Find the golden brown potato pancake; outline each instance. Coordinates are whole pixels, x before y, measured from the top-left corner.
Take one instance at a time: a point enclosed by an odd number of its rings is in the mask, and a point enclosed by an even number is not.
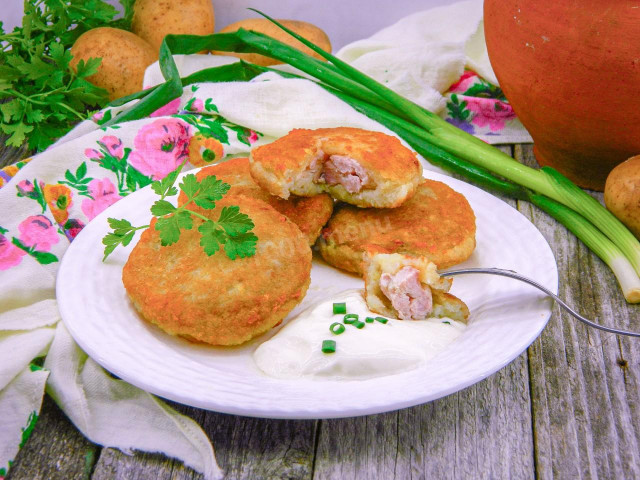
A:
[[[271,143],[253,149],[250,158],[252,176],[260,186],[272,194],[286,199],[290,195],[311,196],[326,192],[339,200],[362,207],[392,208],[400,205],[413,194],[421,179],[422,168],[414,152],[402,145],[398,138],[378,132],[346,127],[314,129],[294,129],[287,135]]]
[[[208,257],[200,245],[200,233],[196,230],[203,221],[196,218],[192,229],[182,231],[179,241],[171,246],[161,246],[159,234],[154,228],[155,218],[143,233],[123,269],[123,283],[134,306],[144,319],[156,325],[169,334],[213,345],[235,345],[243,343],[267,331],[280,322],[304,297],[310,281],[311,253],[307,240],[296,225],[263,201],[250,197],[228,195],[218,202],[215,209],[205,211],[215,220],[224,206],[236,205],[255,222],[253,231],[258,237],[255,256],[230,260],[222,250]]]
[[[390,209],[361,209],[346,205],[338,208],[323,231],[317,243],[321,254],[328,263],[339,268],[360,274],[364,274],[363,255],[365,251],[384,253],[403,253],[416,256],[423,256],[442,269],[466,260],[472,253],[475,247],[475,215],[466,198],[443,183],[431,180],[425,180],[419,186],[414,196],[398,208]]]

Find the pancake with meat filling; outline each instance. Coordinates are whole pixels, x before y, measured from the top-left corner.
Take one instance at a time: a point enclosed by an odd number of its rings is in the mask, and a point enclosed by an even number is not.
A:
[[[453,279],[440,277],[435,264],[422,257],[415,257],[399,254],[377,254],[365,255],[365,299],[369,308],[376,313],[404,320],[423,320],[427,318],[448,318],[466,323],[469,313],[468,307],[463,301],[448,293]]]
[[[328,263],[339,268],[359,274],[364,274],[363,260],[365,251],[384,253],[401,253],[424,257],[436,264],[438,268],[446,268],[466,260],[472,253],[475,247],[475,215],[465,197],[441,182],[424,179],[411,199],[398,208],[390,209],[361,209],[346,205],[338,208],[323,231],[317,243],[321,255]]]
[[[216,203],[216,209],[206,211],[210,218],[217,219],[223,206],[237,205],[242,213],[249,215],[255,225],[253,231],[258,238],[255,256],[230,260],[222,250],[208,257],[199,243],[201,236],[197,229],[203,220],[194,217],[193,228],[182,231],[179,241],[169,246],[161,246],[159,234],[154,227],[156,219],[152,220],[151,226],[143,232],[140,240],[133,250],[123,270],[123,283],[134,306],[144,319],[156,325],[169,334],[213,345],[235,345],[243,343],[267,331],[280,322],[304,297],[310,282],[311,251],[306,238],[296,225],[263,201],[249,197],[228,195]]]
[[[258,186],[250,175],[249,162],[247,157],[230,159],[221,163],[201,169],[196,174],[197,180],[202,180],[205,176],[213,175],[231,186],[228,194],[241,194],[263,200],[296,224],[307,238],[310,245],[314,244],[319,235],[322,228],[327,222],[333,212],[333,200],[329,195],[323,194],[312,197],[304,197],[292,196],[285,200],[270,194]],[[186,200],[186,196],[181,192],[178,202],[182,205]],[[197,210],[198,206],[193,206]]]
[[[260,186],[274,195],[287,199],[292,194],[303,196],[312,196],[325,192],[337,199],[361,207],[393,208],[400,205],[412,196],[421,180],[421,166],[414,152],[402,145],[398,138],[377,132],[345,127],[312,130],[295,129],[285,136],[269,144],[252,149],[250,161],[252,176]]]

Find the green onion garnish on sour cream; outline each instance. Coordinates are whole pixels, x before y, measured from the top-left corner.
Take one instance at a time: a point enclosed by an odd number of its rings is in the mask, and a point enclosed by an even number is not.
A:
[[[333,303],[333,314],[345,314],[346,312],[346,303]]]
[[[338,335],[344,332],[345,330],[345,326],[338,322],[334,322],[329,328],[330,330],[333,334]]]
[[[321,349],[323,353],[327,354],[331,353],[335,353],[336,349],[336,342],[333,340],[324,340],[322,343],[322,347]]]

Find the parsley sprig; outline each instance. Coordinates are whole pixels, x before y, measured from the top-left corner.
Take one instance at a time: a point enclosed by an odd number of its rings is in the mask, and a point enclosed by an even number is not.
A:
[[[158,231],[162,246],[172,245],[179,240],[182,230],[191,230],[194,225],[194,217],[203,220],[198,229],[201,235],[200,244],[207,255],[211,256],[223,248],[226,255],[232,260],[254,256],[258,238],[252,231],[254,224],[247,214],[241,213],[238,206],[223,206],[217,222],[187,207],[192,204],[207,210],[215,208],[217,201],[223,198],[231,186],[213,176],[208,176],[199,181],[194,174],[186,174],[177,189],[175,183],[182,168],[182,165],[161,180],[153,182],[150,187],[161,197],[155,201],[150,210],[153,216],[158,218],[154,227]],[[148,228],[150,225],[135,227],[126,219],[108,218],[109,226],[113,229],[101,241],[105,245],[103,262],[119,245],[127,246],[133,239],[136,231]],[[177,195],[180,189],[188,199],[182,206],[175,206],[165,198]]]
[[[96,73],[102,59],[94,58],[79,63],[75,72],[68,66],[72,56],[69,50],[77,38],[83,33],[95,27],[104,26],[127,28],[131,21],[133,0],[119,0],[124,9],[124,18],[113,20],[118,12],[116,8],[102,0],[26,0],[24,4],[25,12],[21,27],[17,27],[11,32],[5,32],[0,21],[0,131],[8,136],[7,145],[19,147],[27,140],[29,148],[42,151],[76,124],[87,117],[87,111],[105,105],[108,101],[107,91],[91,84],[86,78]]]

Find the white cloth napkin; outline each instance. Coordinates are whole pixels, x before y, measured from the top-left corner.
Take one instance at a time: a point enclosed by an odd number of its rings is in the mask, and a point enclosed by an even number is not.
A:
[[[153,117],[105,129],[93,121],[85,121],[50,149],[19,168],[14,166],[10,181],[0,179],[0,441],[0,477],[5,475],[20,446],[26,441],[38,416],[44,388],[89,440],[126,451],[137,450],[160,452],[183,461],[210,479],[222,477],[207,436],[194,421],[178,413],[153,396],[111,376],[76,346],[60,319],[55,296],[56,275],[59,263],[75,234],[99,212],[136,188],[132,170],[117,172],[105,161],[123,162],[148,178],[158,178],[189,156],[189,167],[203,165],[198,135],[208,127],[196,127],[169,115],[186,110],[215,118],[221,130],[220,141],[206,148],[220,147],[225,155],[247,153],[253,145],[270,141],[297,127],[351,126],[391,133],[385,128],[357,112],[308,80],[281,79],[277,74],[265,74],[247,83],[200,84],[188,87],[181,98],[165,107]],[[459,76],[466,63],[489,79],[489,65],[482,62],[481,48],[470,47],[478,37],[479,0],[411,16],[368,40],[345,47],[339,54],[425,105],[436,108],[444,102],[441,93]],[[219,57],[196,55],[176,58],[182,74],[233,60]],[[145,86],[162,81],[156,64],[147,71]],[[179,149],[160,148],[166,134]],[[433,44],[427,53],[418,52],[420,41]],[[387,73],[379,65],[394,59],[393,67]],[[398,48],[406,32],[410,48]],[[111,109],[95,117],[97,123],[102,115],[116,114],[118,109]],[[47,355],[43,367],[32,360]],[[403,51],[405,59],[405,69],[399,59]],[[430,36],[424,32],[440,25]]]

